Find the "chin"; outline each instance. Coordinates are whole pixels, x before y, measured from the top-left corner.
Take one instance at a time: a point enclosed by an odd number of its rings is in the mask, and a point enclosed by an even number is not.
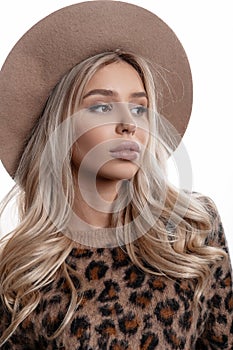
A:
[[[97,177],[105,178],[107,180],[113,180],[117,181],[131,179],[135,176],[139,168],[136,164],[130,161],[122,160],[114,160],[107,163],[102,167],[98,173]]]

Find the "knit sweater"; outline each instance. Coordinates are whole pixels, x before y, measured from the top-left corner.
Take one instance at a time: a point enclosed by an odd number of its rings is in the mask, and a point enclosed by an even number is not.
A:
[[[213,269],[213,274],[200,300],[200,307],[194,308],[194,300],[193,281],[184,279],[174,279],[163,276],[158,276],[144,272],[132,263],[127,254],[121,247],[111,248],[91,248],[77,245],[68,256],[67,262],[73,269],[78,271],[81,277],[82,283],[83,296],[77,309],[64,331],[54,340],[48,340],[46,335],[52,335],[60,325],[65,315],[70,299],[70,292],[63,274],[58,274],[56,280],[41,291],[41,301],[32,314],[22,322],[8,342],[2,346],[2,350],[30,350],[34,349],[43,350],[124,350],[168,350],[177,349],[192,350],[233,349],[233,304],[231,270],[230,261],[225,259],[216,263]],[[6,309],[0,304],[1,319],[0,324],[0,335],[6,327],[10,319]],[[215,243],[225,248],[225,239],[221,224],[219,221]],[[78,292],[80,287],[80,280],[76,277],[74,281]]]

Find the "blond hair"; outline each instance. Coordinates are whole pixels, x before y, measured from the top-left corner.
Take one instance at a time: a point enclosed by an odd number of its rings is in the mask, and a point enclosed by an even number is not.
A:
[[[21,158],[15,178],[17,184],[11,195],[17,192],[19,202],[20,224],[1,243],[0,268],[1,298],[12,314],[12,322],[1,338],[2,344],[11,336],[21,322],[35,310],[40,300],[40,290],[55,279],[60,270],[65,274],[71,293],[70,304],[65,317],[54,337],[60,334],[71,318],[79,302],[72,275],[77,273],[65,262],[75,243],[63,233],[66,229],[74,197],[74,188],[71,157],[71,151],[64,157],[61,151],[60,139],[49,144],[51,150],[49,158],[44,166],[45,171],[39,180],[40,163],[44,148],[54,130],[69,116],[73,114],[82,98],[85,86],[98,69],[106,65],[123,60],[132,65],[140,74],[148,96],[149,109],[156,113],[149,113],[150,130],[159,130],[160,119],[156,110],[156,96],[159,92],[159,78],[162,73],[158,70],[158,81],[154,81],[151,71],[159,67],[152,67],[142,58],[130,53],[119,51],[103,53],[87,59],[77,65],[63,77],[50,95],[43,113],[34,127]],[[128,222],[134,222],[134,231],[138,233],[138,239],[128,243],[124,247],[127,251],[132,262],[148,273],[163,275],[176,279],[184,278],[194,282],[196,303],[200,298],[209,277],[211,264],[226,255],[221,249],[207,246],[205,242],[212,229],[211,217],[204,203],[185,191],[177,189],[168,182],[166,171],[167,154],[171,151],[167,141],[172,145],[174,141],[172,136],[159,134],[154,137],[150,136],[147,147],[150,155],[154,153],[154,157],[146,157],[134,178],[129,181],[128,191],[134,190],[131,202],[123,209],[122,215],[112,214],[112,226],[117,227],[123,224],[125,228],[125,237],[130,236]],[[57,169],[59,161],[63,163],[62,181],[67,202],[61,200]],[[63,147],[67,150],[72,138],[72,125],[68,123],[63,136]],[[46,192],[46,210],[40,192]],[[146,202],[148,211],[143,210]],[[140,220],[135,220],[140,214]]]

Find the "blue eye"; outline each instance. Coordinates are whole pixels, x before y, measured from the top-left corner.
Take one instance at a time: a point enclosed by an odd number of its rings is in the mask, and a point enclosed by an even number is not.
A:
[[[139,116],[145,116],[143,115],[147,114],[147,107],[139,105],[140,106],[136,106],[130,109],[130,110],[133,115],[138,117]]]
[[[108,104],[96,104],[98,105],[94,105],[88,108],[89,111],[96,113],[106,113],[111,111],[112,109],[112,105]]]

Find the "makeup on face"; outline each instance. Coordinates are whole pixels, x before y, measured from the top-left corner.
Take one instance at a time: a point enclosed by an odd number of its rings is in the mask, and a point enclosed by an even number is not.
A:
[[[114,148],[110,149],[110,153],[113,158],[118,158],[128,160],[134,160],[139,157],[138,156],[141,150],[140,151],[140,147],[138,143],[131,141],[122,141],[119,145]]]
[[[77,130],[81,136],[77,140],[74,155],[75,162],[78,166],[85,161],[85,166],[92,174],[97,168],[98,176],[106,177],[109,181],[110,178],[124,179],[133,177],[138,171],[145,147],[148,141],[148,98],[141,78],[136,70],[128,63],[122,61],[120,62],[112,63],[99,69],[93,76],[88,83],[85,88],[79,111],[81,117],[77,119]]]

